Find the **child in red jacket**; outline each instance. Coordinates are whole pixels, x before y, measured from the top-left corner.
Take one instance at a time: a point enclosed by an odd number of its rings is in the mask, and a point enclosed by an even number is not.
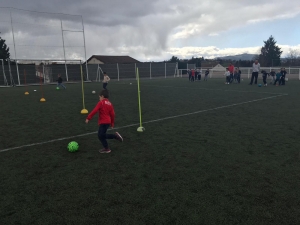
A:
[[[121,135],[117,132],[114,134],[106,134],[107,130],[111,125],[112,129],[114,126],[115,113],[114,110],[112,103],[108,100],[109,96],[109,94],[107,90],[102,90],[99,95],[100,100],[96,106],[88,116],[85,122],[88,123],[97,112],[99,113],[98,122],[99,128],[98,133],[98,137],[104,148],[104,149],[98,151],[101,153],[110,153],[111,151],[108,146],[107,140],[105,139],[115,139],[123,143],[123,139]]]

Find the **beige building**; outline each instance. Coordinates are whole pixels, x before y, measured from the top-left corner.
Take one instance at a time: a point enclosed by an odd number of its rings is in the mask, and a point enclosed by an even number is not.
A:
[[[88,64],[114,64],[119,63],[123,64],[130,63],[139,63],[139,61],[129,56],[112,56],[96,55],[92,55],[87,61]]]

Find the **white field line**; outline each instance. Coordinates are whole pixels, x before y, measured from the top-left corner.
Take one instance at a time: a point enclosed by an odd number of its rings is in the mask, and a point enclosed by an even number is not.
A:
[[[246,104],[265,100],[283,96],[285,96],[288,94],[281,94],[283,95],[272,96],[258,99],[244,102],[227,105],[209,109],[202,110],[184,114],[167,117],[162,118],[154,120],[143,122],[143,124],[146,124],[165,120],[192,115],[206,112],[211,111],[237,106]],[[90,132],[88,133],[60,138],[47,141],[29,144],[16,147],[9,148],[0,150],[0,153],[3,152],[19,149],[27,147],[33,147],[31,146],[41,145],[54,142],[59,141],[76,138],[78,137],[87,136],[92,134],[96,134],[98,132]],[[134,123],[136,124],[132,124],[111,129],[109,130],[116,130],[130,127],[137,126],[140,124],[138,123]]]

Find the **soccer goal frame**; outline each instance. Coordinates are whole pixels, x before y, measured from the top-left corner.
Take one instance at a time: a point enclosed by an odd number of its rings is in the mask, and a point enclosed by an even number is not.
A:
[[[55,82],[55,77],[60,73],[66,82],[77,82],[81,81],[81,68],[84,64],[82,60],[66,59],[68,60],[56,59],[14,59],[8,61],[8,64],[11,81],[12,84],[17,86],[36,84],[41,82],[45,84],[50,84]],[[15,84],[14,78],[18,80],[18,84]],[[87,76],[84,76],[86,79],[87,81]]]

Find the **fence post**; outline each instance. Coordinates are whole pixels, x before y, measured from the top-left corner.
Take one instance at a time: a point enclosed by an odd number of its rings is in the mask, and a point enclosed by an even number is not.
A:
[[[119,66],[117,62],[117,66],[118,78],[118,82],[119,80]]]
[[[9,71],[10,77],[10,85],[13,86],[14,86],[13,77],[12,76],[10,62],[12,61],[8,60]]]
[[[249,80],[250,73],[250,69],[248,67],[248,78]]]
[[[65,62],[65,67],[66,79],[68,82],[68,75],[67,68],[66,59]]]
[[[45,77],[45,73],[44,64],[42,66],[43,70],[44,84],[46,83]]]
[[[16,61],[16,66],[18,79],[18,83],[20,86],[20,80],[19,73],[17,59]]]
[[[299,81],[300,79],[300,68],[298,69],[299,71]]]
[[[152,75],[151,66],[151,61],[150,63],[150,79],[152,79]]]
[[[165,79],[166,77],[166,62],[165,64]]]
[[[290,73],[290,66],[289,68],[289,75]]]

